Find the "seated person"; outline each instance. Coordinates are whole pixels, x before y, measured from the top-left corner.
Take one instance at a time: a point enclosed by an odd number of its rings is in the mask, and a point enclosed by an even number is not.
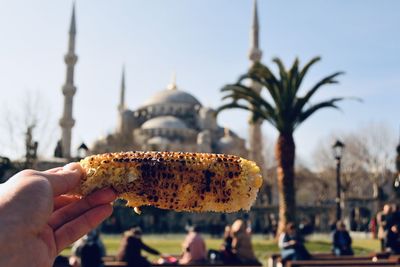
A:
[[[137,266],[146,267],[150,267],[151,265],[147,259],[141,255],[141,250],[145,250],[149,253],[156,255],[160,255],[160,252],[144,244],[141,239],[142,233],[141,229],[138,227],[132,229],[126,232],[122,241],[120,250],[117,256],[118,260],[127,262],[129,267]]]
[[[207,254],[205,242],[200,234],[200,228],[197,226],[193,226],[188,229],[188,233],[182,245],[183,253],[182,257],[179,261],[179,264],[203,264],[207,262]]]
[[[106,255],[105,247],[103,243],[100,238],[100,232],[96,229],[94,229],[77,241],[72,248],[72,254],[70,261],[71,266],[76,267],[102,267],[103,265],[102,257]]]
[[[392,225],[388,232],[385,246],[387,251],[388,251],[394,254],[400,254],[400,235],[398,226],[395,224],[393,225]]]
[[[298,235],[296,231],[295,225],[290,222],[285,225],[285,231],[280,234],[279,238],[278,245],[281,251],[282,261],[292,260],[307,260],[311,258],[311,256],[305,247],[303,238]]]
[[[354,255],[351,245],[352,244],[352,240],[347,230],[345,225],[342,221],[338,221],[336,225],[336,229],[333,234],[333,252],[336,256],[347,255]]]
[[[232,250],[236,260],[241,264],[254,265],[260,265],[260,264],[255,255],[253,249],[251,241],[251,234],[245,222],[241,219],[237,219],[232,225],[231,229],[232,243]]]

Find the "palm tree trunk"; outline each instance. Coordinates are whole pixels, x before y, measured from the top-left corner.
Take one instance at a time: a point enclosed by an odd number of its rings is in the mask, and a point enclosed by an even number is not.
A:
[[[294,171],[295,149],[295,145],[292,133],[284,134],[286,133],[280,133],[275,149],[275,154],[277,162],[277,173],[279,201],[279,222],[277,234],[278,235],[284,230],[285,226],[288,222],[295,222],[295,212],[296,208],[295,201],[295,195],[294,180],[295,176]]]

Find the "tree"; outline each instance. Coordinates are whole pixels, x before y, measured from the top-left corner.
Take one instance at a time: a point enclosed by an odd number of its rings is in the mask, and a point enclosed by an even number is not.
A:
[[[382,193],[384,188],[388,192],[392,188],[386,188],[392,179],[394,153],[394,149],[396,144],[393,130],[383,123],[372,122],[362,127],[356,129],[350,132],[338,134],[332,134],[320,141],[314,153],[315,162],[319,172],[324,174],[327,179],[334,180],[335,174],[335,165],[332,153],[332,145],[339,135],[341,140],[345,145],[342,161],[342,176],[341,174],[342,187],[345,197],[363,197],[368,196],[377,198],[383,197]]]
[[[56,144],[55,135],[57,128],[57,124],[52,117],[52,114],[50,108],[50,102],[46,101],[44,97],[40,91],[26,91],[19,97],[19,105],[17,106],[7,102],[1,103],[0,112],[1,110],[0,123],[0,128],[3,130],[0,134],[0,155],[9,157],[13,159],[23,159],[26,153],[26,134],[29,129],[33,138],[39,141],[39,155],[49,154]]]
[[[291,68],[287,70],[279,57],[273,60],[279,68],[279,76],[274,75],[272,71],[266,66],[260,63],[255,63],[248,73],[240,77],[238,81],[234,84],[228,84],[220,90],[226,94],[222,100],[229,99],[230,102],[219,107],[217,111],[220,112],[227,109],[243,109],[251,112],[251,117],[254,122],[260,119],[265,120],[278,130],[279,134],[275,149],[275,155],[277,163],[277,171],[279,202],[279,221],[278,234],[282,231],[286,223],[290,221],[295,221],[295,213],[296,209],[294,180],[295,146],[293,135],[294,131],[307,119],[318,110],[325,108],[338,108],[336,103],[344,99],[341,97],[334,98],[314,104],[310,104],[310,99],[314,96],[317,91],[325,85],[338,83],[335,78],[342,74],[342,72],[336,72],[322,79],[313,86],[302,96],[298,96],[301,85],[310,67],[320,60],[317,56],[310,61],[301,69],[299,69],[299,59],[295,60]],[[265,89],[269,97],[265,98],[244,84],[249,79],[262,85]]]

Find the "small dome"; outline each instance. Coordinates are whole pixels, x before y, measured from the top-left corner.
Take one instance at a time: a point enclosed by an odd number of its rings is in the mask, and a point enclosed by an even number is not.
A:
[[[143,106],[148,106],[157,104],[174,103],[178,103],[189,104],[194,106],[196,105],[200,105],[201,107],[201,104],[195,97],[188,93],[177,89],[168,89],[159,92],[146,101],[144,102]]]
[[[144,129],[187,129],[187,127],[183,121],[178,118],[171,116],[159,116],[161,117],[156,117],[149,120],[142,124],[141,128]]]

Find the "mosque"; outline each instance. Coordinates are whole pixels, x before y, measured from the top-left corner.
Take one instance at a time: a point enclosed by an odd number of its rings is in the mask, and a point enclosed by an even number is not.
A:
[[[87,148],[87,154],[93,154],[109,152],[139,150],[203,152],[233,154],[255,160],[264,172],[264,166],[261,127],[262,121],[248,124],[249,132],[248,147],[246,147],[246,141],[228,128],[224,128],[218,125],[215,109],[204,106],[195,96],[183,90],[177,85],[174,77],[169,85],[155,94],[138,107],[132,109],[126,106],[125,99],[125,73],[123,69],[121,82],[118,109],[118,118],[114,132],[93,141],[88,147],[82,143],[81,148]],[[78,59],[75,51],[76,31],[75,7],[73,7],[69,31],[68,50],[64,58],[66,66],[66,79],[61,91],[64,97],[63,113],[59,123],[61,130],[61,136],[54,153],[58,159],[68,161],[76,159],[71,152],[72,131],[75,123],[73,116],[73,102],[77,88],[74,82],[74,69]],[[169,225],[172,220],[177,230],[182,229],[187,220],[195,222],[203,221],[206,217],[207,224],[217,221],[223,221],[234,215],[225,216],[221,219],[218,214],[209,214],[209,216],[203,216],[196,214],[166,213],[159,221],[159,213],[165,211],[156,211],[140,217],[140,225],[152,225],[156,228],[173,230]],[[261,59],[262,53],[259,47],[259,27],[256,0],[254,2],[249,55],[250,66]],[[113,217],[108,222],[115,220],[113,224],[120,222],[138,223],[135,217],[127,216],[125,212],[120,212],[117,204]],[[262,207],[267,204],[270,193],[265,192],[270,189],[269,184],[265,182],[260,194],[266,197],[258,197],[256,206]],[[260,92],[261,87],[257,82],[250,85],[255,91]],[[264,221],[260,217],[259,222]]]
[[[259,166],[263,168],[261,122],[249,124],[249,148],[246,148],[246,141],[228,128],[224,128],[218,125],[215,110],[210,107],[203,106],[197,98],[181,89],[177,85],[174,77],[170,84],[158,92],[140,106],[132,109],[125,105],[125,74],[123,70],[120,89],[120,100],[118,106],[118,118],[115,131],[107,136],[94,141],[88,150],[89,154],[121,151],[144,150],[203,152],[234,154],[249,158],[257,162]],[[59,123],[61,130],[61,138],[55,152],[57,157],[68,159],[72,158],[71,149],[72,130],[75,123],[73,116],[73,101],[77,88],[74,83],[74,68],[78,58],[75,52],[76,24],[75,15],[75,8],[73,8],[69,32],[68,51],[64,58],[67,70],[65,83],[61,89],[64,96],[63,113]],[[251,33],[251,45],[249,54],[250,66],[261,59],[261,53],[258,42],[259,27],[256,1],[254,1],[253,22]],[[258,84],[254,83],[251,87],[258,92],[262,89]]]
[[[113,133],[95,142],[91,149],[91,153],[100,153],[124,150],[141,150],[207,152],[234,154],[243,156],[247,156],[248,152],[245,147],[245,140],[239,137],[227,128],[224,129],[217,124],[216,115],[214,110],[203,106],[195,97],[188,93],[177,88],[174,81],[165,89],[158,92],[139,107],[134,110],[127,109],[124,104],[124,94],[125,88],[123,75],[121,86],[121,101],[119,105],[119,120],[117,130]]]
[[[96,140],[90,148],[88,153],[100,153],[116,151],[143,150],[182,151],[190,151],[235,154],[255,160],[262,168],[263,164],[261,140],[261,123],[249,123],[249,149],[246,148],[245,141],[231,130],[218,125],[214,109],[204,106],[192,95],[180,89],[176,84],[175,79],[164,89],[158,92],[139,107],[132,109],[128,108],[125,103],[125,75],[123,71],[120,92],[120,102],[118,106],[119,117],[115,131],[103,138]],[[75,52],[76,25],[75,18],[75,7],[73,9],[69,33],[68,51],[64,58],[67,68],[66,80],[62,90],[64,97],[64,108],[60,124],[62,135],[55,154],[62,158],[71,158],[71,147],[72,131],[75,121],[73,117],[73,99],[77,89],[74,83],[74,68],[78,58]],[[253,64],[261,59],[261,52],[258,45],[259,29],[256,1],[254,3],[253,23],[251,34],[251,44],[249,56],[250,63]],[[253,84],[254,90],[260,91],[258,84]]]

